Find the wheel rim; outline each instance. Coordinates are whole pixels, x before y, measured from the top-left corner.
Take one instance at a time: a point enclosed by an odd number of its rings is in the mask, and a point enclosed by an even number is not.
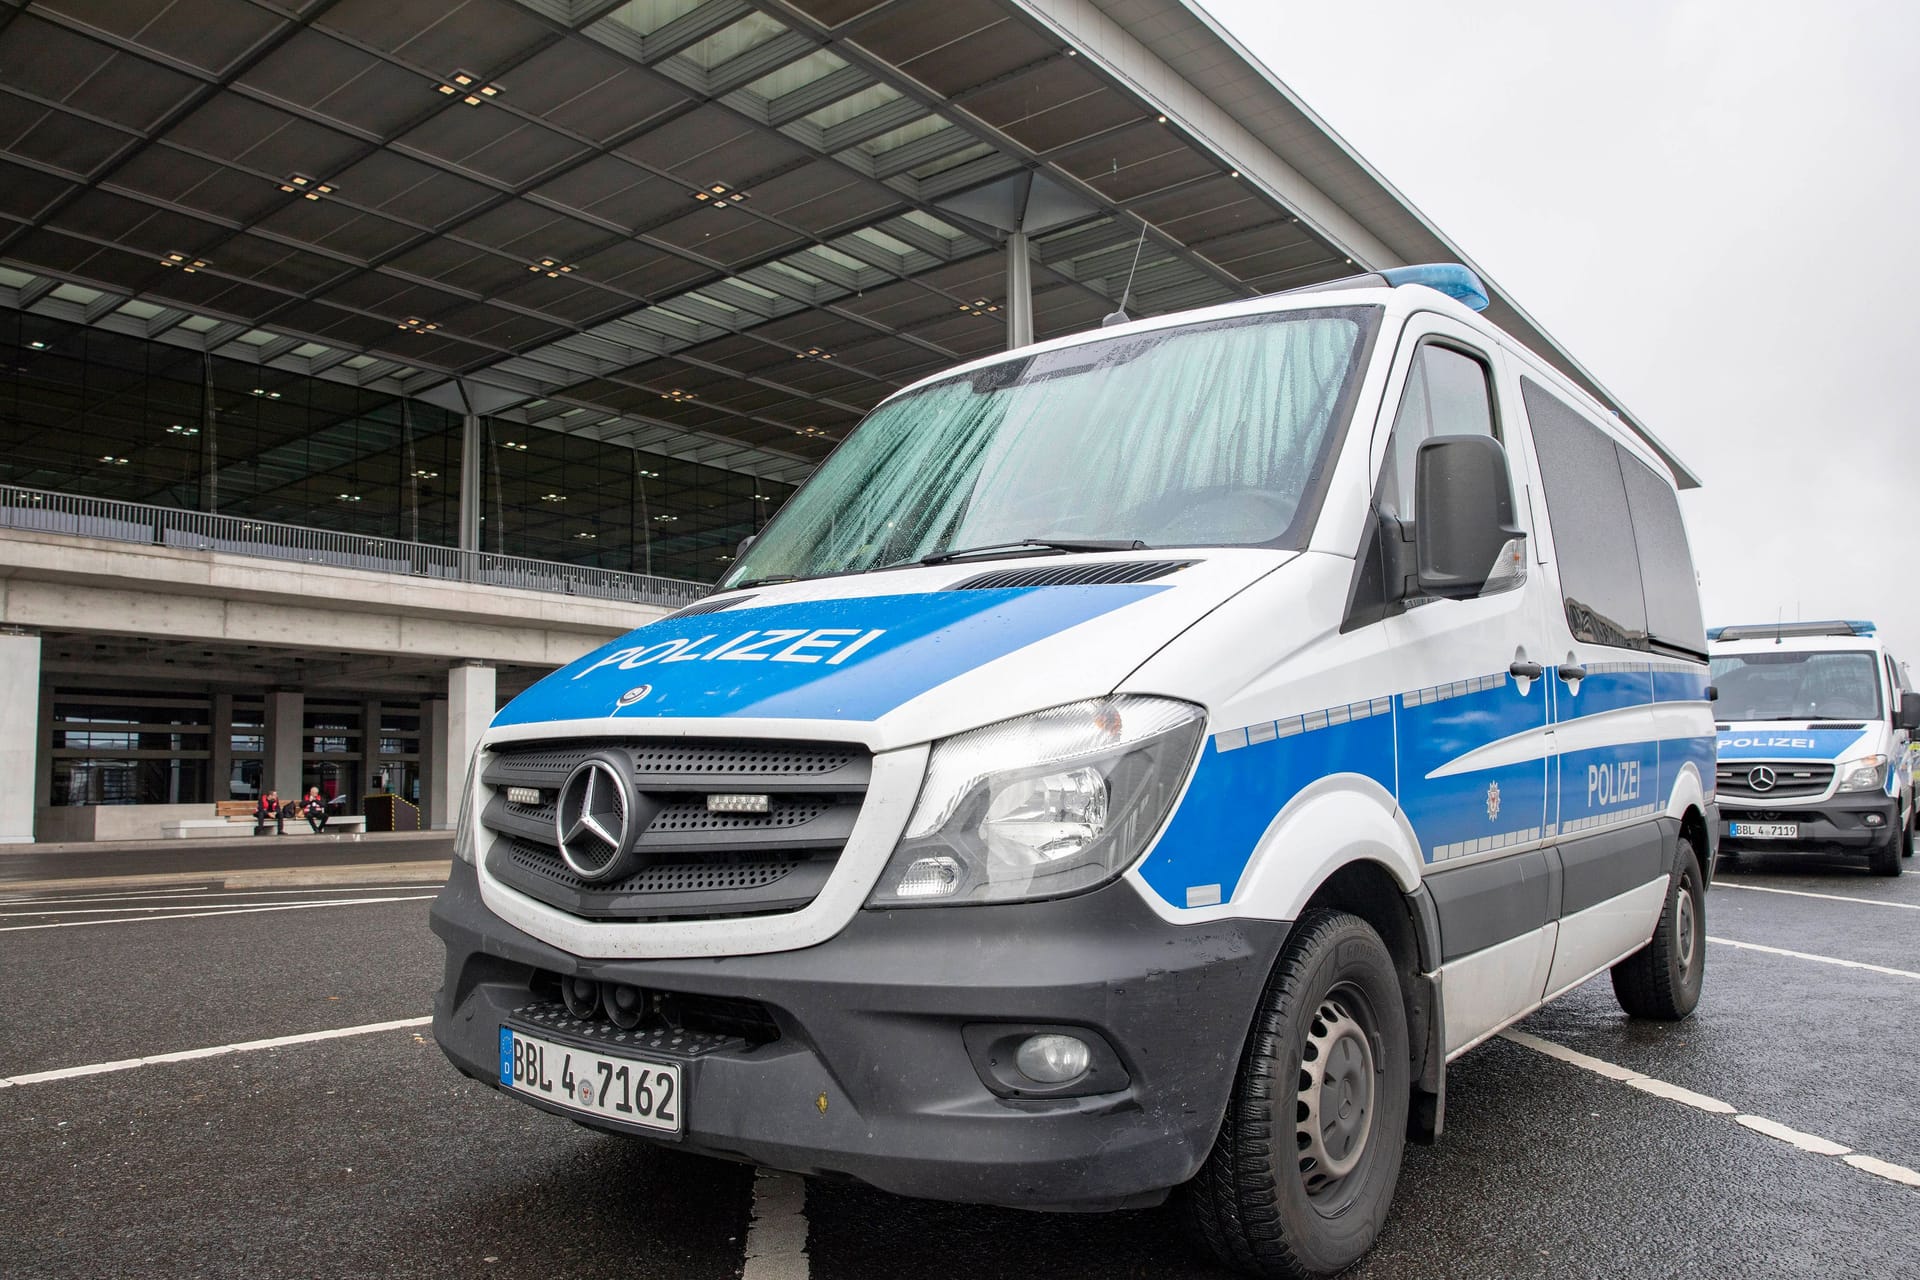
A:
[[[1683,977],[1691,972],[1696,952],[1696,911],[1693,897],[1684,881],[1676,890],[1676,952],[1681,973]]]
[[[1368,1152],[1376,1105],[1376,1069],[1370,1008],[1355,993],[1340,990],[1324,997],[1308,1027],[1302,1049],[1295,1110],[1297,1166],[1307,1196],[1322,1212],[1335,1213],[1345,1208],[1361,1180],[1352,1176]]]

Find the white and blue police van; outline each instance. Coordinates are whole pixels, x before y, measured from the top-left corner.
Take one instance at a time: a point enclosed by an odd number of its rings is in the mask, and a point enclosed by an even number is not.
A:
[[[1814,850],[1866,857],[1872,872],[1897,877],[1913,853],[1916,821],[1911,737],[1920,724],[1920,697],[1909,688],[1906,667],[1888,652],[1873,623],[1856,619],[1717,627],[1708,632],[1718,716],[1717,789],[1721,805],[1721,857],[1725,861],[1756,852]]]
[[[1447,1061],[1602,971],[1630,1015],[1675,1021],[1696,1007],[1705,966],[1704,907],[1718,826],[1705,638],[1674,474],[1655,447],[1478,313],[1488,299],[1471,271],[1446,265],[1382,271],[1314,289],[1105,328],[981,360],[905,388],[868,415],[748,547],[710,596],[554,672],[498,712],[474,759],[450,881],[431,912],[448,954],[433,1030],[460,1070],[546,1112],[710,1155],[947,1200],[1063,1211],[1148,1206],[1177,1193],[1202,1240],[1229,1263],[1259,1275],[1324,1275],[1353,1263],[1376,1237],[1395,1190],[1405,1141],[1440,1134]]]

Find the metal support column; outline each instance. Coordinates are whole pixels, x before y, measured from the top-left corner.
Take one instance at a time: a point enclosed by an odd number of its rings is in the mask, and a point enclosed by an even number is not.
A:
[[[1006,300],[1008,348],[1012,349],[1031,344],[1034,340],[1030,245],[1025,231],[1013,231],[1007,236],[1007,296]]]
[[[461,394],[466,410],[464,414],[460,457],[459,512],[459,548],[464,551],[480,551],[480,517],[482,512],[483,436],[481,419],[474,411],[462,383]]]

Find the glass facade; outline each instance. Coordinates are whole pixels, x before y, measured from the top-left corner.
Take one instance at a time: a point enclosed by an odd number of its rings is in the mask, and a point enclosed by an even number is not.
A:
[[[429,403],[18,311],[0,311],[0,358],[11,372],[0,381],[0,483],[448,546],[458,545],[462,418]],[[791,486],[559,432],[484,419],[480,549],[518,556],[700,581],[718,578],[739,540],[758,529],[792,490]]]

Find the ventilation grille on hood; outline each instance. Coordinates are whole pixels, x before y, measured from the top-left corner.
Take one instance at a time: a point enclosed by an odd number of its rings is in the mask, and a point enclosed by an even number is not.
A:
[[[1044,586],[1132,584],[1153,580],[1189,567],[1194,561],[1122,561],[1024,567],[993,571],[953,584],[948,590],[1005,589]]]
[[[718,612],[743,604],[755,597],[749,594],[703,600],[665,616],[674,619]]]

